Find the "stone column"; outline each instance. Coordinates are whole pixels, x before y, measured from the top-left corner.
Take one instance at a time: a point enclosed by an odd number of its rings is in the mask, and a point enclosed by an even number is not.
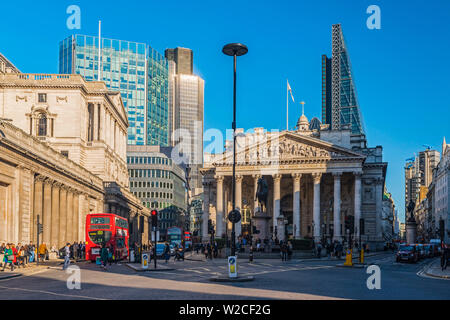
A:
[[[341,241],[342,240],[341,229],[341,177],[342,173],[338,172],[337,173],[333,173],[334,179],[334,207],[333,211],[334,217],[333,221],[334,233],[333,240]]]
[[[361,173],[357,172],[355,175],[354,206],[354,226],[356,241],[359,241],[360,229],[361,207]]]
[[[52,243],[48,244],[50,249],[53,246],[59,248],[59,223],[60,215],[59,217],[60,210],[59,206],[60,196],[60,189],[62,185],[60,184],[62,183],[57,183],[57,182],[52,185],[52,218],[51,235],[51,242]]]
[[[203,197],[203,205],[202,226],[202,233],[201,231],[202,237],[202,241],[206,241],[209,239],[208,234],[208,222],[209,218],[210,194],[210,182],[204,182],[203,185],[204,190]]]
[[[314,239],[316,243],[320,241],[321,236],[320,205],[320,186],[322,173],[313,173],[312,176],[313,176],[314,184],[314,190],[313,211],[313,219],[314,235]]]
[[[375,236],[377,241],[382,241],[382,229],[381,224],[382,210],[382,206],[383,200],[382,202],[383,192],[383,187],[384,179],[382,178],[377,178],[376,181],[376,192],[375,196],[376,204],[376,234]]]
[[[43,232],[42,241],[48,246],[50,246],[51,240],[51,227],[52,205],[52,181],[48,179],[47,178],[44,182],[43,190],[44,194],[43,207],[43,217],[42,221],[43,227]]]
[[[59,224],[60,230],[59,245],[61,246],[68,242],[67,233],[67,189],[65,188],[61,188],[60,193],[60,226]]]
[[[67,241],[71,243],[73,243],[74,239],[75,239],[74,234],[75,233],[73,215],[73,190],[69,188],[68,190],[67,188],[67,218],[66,233]]]
[[[0,208],[2,208],[2,210],[0,210],[0,241],[3,242],[8,242],[7,231],[7,212],[9,203],[8,196],[8,187],[2,186],[0,186]]]
[[[262,211],[262,208],[259,208],[259,203],[256,195],[257,193],[258,181],[262,176],[258,174],[254,175],[252,175],[252,176],[254,180],[254,208],[253,212],[254,214],[258,212],[258,211]]]
[[[93,117],[94,115],[93,127],[94,125],[93,132],[93,141],[99,140],[98,129],[99,124],[98,117],[98,104],[93,104],[94,113]]]
[[[36,243],[37,239],[37,215],[39,215],[40,223],[42,223],[43,213],[43,183],[44,179],[42,176],[38,176],[35,178],[34,191],[34,208],[33,219],[31,220],[32,226],[33,224],[32,231],[33,229],[32,235],[32,239],[33,243]]]
[[[278,218],[280,215],[281,202],[280,195],[281,174],[274,174],[273,176],[272,174],[274,187],[273,188],[273,227],[274,231],[273,236],[275,239],[276,235],[279,239],[280,230],[278,230]],[[275,235],[275,231],[276,229],[276,233]]]
[[[217,175],[216,177],[215,175],[216,183],[216,233],[216,237],[221,237],[224,228],[223,227],[223,217],[224,213],[223,202],[223,183],[224,177],[222,176]]]
[[[293,175],[292,173],[293,181],[293,215],[294,235],[295,239],[299,239],[301,236],[301,223],[300,194],[300,190],[301,174],[295,173]]]
[[[78,242],[79,241],[84,240],[84,236],[80,235],[79,224],[80,226],[79,219],[79,192],[75,191],[73,195],[73,223],[74,237],[73,235],[74,240]]]
[[[241,216],[241,220],[237,223],[235,225],[235,231],[236,239],[241,235],[242,231],[242,214],[243,216],[242,207],[242,184],[243,176],[241,175],[236,175],[236,209],[240,212]]]

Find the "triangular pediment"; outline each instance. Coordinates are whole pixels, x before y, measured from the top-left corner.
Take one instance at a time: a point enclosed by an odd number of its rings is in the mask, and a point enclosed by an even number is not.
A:
[[[121,118],[123,119],[127,126],[129,125],[128,120],[128,116],[124,106],[123,101],[120,94],[117,92],[108,92],[109,99],[110,98],[113,102],[115,107]]]
[[[350,159],[363,161],[365,156],[346,148],[341,147],[326,141],[294,132],[285,131],[280,133],[272,133],[268,135],[262,135],[250,143],[246,146],[237,144],[236,160],[238,164],[245,164],[264,163],[276,161],[277,162],[292,162],[310,160],[326,160],[331,161],[348,160]],[[231,152],[227,152],[220,155],[216,156],[214,163],[219,164],[230,164],[233,160],[232,149]],[[246,139],[241,138],[241,142]]]

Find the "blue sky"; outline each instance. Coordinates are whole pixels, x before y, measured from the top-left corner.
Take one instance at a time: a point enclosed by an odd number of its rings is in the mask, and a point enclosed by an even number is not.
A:
[[[449,127],[450,111],[450,63],[450,0],[399,0],[395,1],[363,0],[281,1],[255,0],[203,1],[138,1],[27,1],[2,3],[3,11],[20,14],[3,14],[0,23],[0,50],[23,72],[58,73],[58,42],[72,33],[97,34],[98,19],[102,20],[103,36],[113,38],[147,43],[163,54],[165,48],[181,46],[193,49],[195,71],[205,79],[205,128],[217,128],[223,131],[231,127],[232,113],[232,59],[220,53],[224,43],[241,42],[248,46],[249,54],[238,59],[238,128],[264,127],[268,129],[285,128],[286,116],[286,77],[289,79],[296,101],[304,100],[306,117],[321,116],[321,54],[331,55],[331,24],[341,23],[349,50],[360,104],[365,124],[369,146],[383,145],[384,149],[384,160],[388,162],[387,186],[393,196],[402,219],[404,211],[404,160],[428,145],[439,150],[444,136],[450,140]],[[81,30],[68,30],[66,8],[73,3],[81,8]],[[381,30],[368,30],[366,8],[374,3],[381,8]],[[293,127],[300,114],[300,106],[291,104],[289,118]]]

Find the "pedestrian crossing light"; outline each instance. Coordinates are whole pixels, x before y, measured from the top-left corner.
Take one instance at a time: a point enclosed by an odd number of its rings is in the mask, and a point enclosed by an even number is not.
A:
[[[152,210],[151,213],[151,217],[152,225],[153,227],[157,227],[158,219],[158,211],[156,210]]]

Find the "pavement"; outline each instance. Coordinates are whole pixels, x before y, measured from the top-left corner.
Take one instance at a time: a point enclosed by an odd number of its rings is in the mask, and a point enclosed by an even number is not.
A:
[[[49,260],[41,262],[40,261],[38,266],[35,262],[27,264],[25,267],[15,267],[14,271],[10,271],[9,265],[3,272],[0,268],[0,280],[3,280],[23,276],[29,276],[43,271],[49,269],[62,269],[62,265],[64,260],[60,259],[55,259],[53,260]],[[75,261],[71,259],[71,263],[75,263]],[[80,263],[83,261],[78,261],[76,262]]]
[[[437,258],[425,267],[424,272],[427,276],[438,278],[446,279],[450,279],[450,268],[448,267],[444,270],[442,270],[440,263],[440,258]]]
[[[427,276],[420,271],[434,265],[435,260],[428,259],[413,263],[396,263],[394,253],[385,252],[365,257],[368,265],[379,265],[381,284],[380,289],[369,289],[367,284],[371,276],[365,268],[336,268],[342,261],[323,259],[316,261],[305,259],[294,259],[287,261],[271,259],[259,259],[252,262],[238,258],[238,272],[240,277],[253,277],[255,281],[234,283],[219,283],[209,281],[214,277],[226,276],[228,267],[226,259],[216,259],[205,261],[174,261],[172,258],[166,266],[174,271],[137,272],[124,263],[113,264],[105,270],[93,263],[74,263],[79,267],[81,285],[79,290],[69,288],[71,276],[70,270],[62,271],[61,266],[49,267],[37,273],[24,276],[0,280],[0,299],[38,299],[51,300],[72,299],[95,300],[99,299],[164,300],[239,300],[244,299],[259,300],[276,299],[313,300],[366,299],[370,300],[387,299],[395,300],[402,299],[429,299],[450,300],[450,292],[448,282],[444,279]],[[162,265],[158,260],[158,266]]]

